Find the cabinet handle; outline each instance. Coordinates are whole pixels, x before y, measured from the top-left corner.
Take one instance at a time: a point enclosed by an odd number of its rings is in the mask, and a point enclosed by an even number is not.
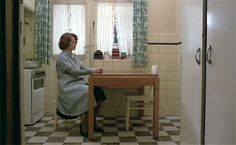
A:
[[[200,64],[200,50],[201,52],[200,48],[198,48],[195,54],[195,61],[196,61],[199,66]]]
[[[208,63],[211,64],[212,64],[212,58],[211,57],[212,49],[211,44],[207,49],[207,51],[206,56],[207,54],[206,58]]]

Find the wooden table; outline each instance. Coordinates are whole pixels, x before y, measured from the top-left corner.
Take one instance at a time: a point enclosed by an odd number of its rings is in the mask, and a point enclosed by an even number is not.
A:
[[[89,78],[89,86],[88,107],[88,138],[90,139],[94,139],[94,133],[93,128],[94,124],[93,119],[94,121],[94,90],[94,86],[106,87],[110,88],[129,89],[137,89],[141,88],[145,86],[154,86],[153,109],[153,136],[155,139],[158,138],[159,115],[159,76],[156,74],[150,74],[130,73],[105,73],[101,74],[91,75]]]

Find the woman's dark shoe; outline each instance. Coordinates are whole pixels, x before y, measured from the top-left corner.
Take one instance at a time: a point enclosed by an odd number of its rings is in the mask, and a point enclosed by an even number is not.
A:
[[[104,132],[103,128],[101,127],[99,127],[95,125],[94,127],[94,131],[97,132]]]
[[[80,131],[81,135],[87,138],[88,137],[88,133],[84,132],[83,129],[82,124],[80,124]]]

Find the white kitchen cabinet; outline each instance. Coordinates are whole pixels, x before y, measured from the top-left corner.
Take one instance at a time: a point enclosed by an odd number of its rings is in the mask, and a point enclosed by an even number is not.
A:
[[[35,12],[35,0],[24,0],[24,6],[30,10],[30,11]]]
[[[181,133],[181,144],[191,144],[198,145],[200,144],[201,130],[201,84],[202,84],[201,80],[202,76],[201,72],[202,68],[202,63],[200,57],[202,52],[202,4],[203,4],[202,0],[192,0],[186,1],[181,2],[181,11],[182,21],[181,25],[182,35],[182,61],[181,68],[182,66],[181,75]],[[200,60],[199,65],[195,59],[195,54],[197,60]]]
[[[202,0],[189,0],[191,1],[181,0],[182,20],[182,62],[182,88],[181,103],[182,107],[181,114],[181,134],[180,136],[181,144],[202,144],[211,145],[236,144],[236,85],[236,15],[236,0],[210,0],[206,1]],[[200,65],[196,62],[200,59]],[[198,47],[200,47],[199,52],[197,53]]]
[[[207,36],[207,42],[206,81],[206,119],[205,140],[206,144],[236,144],[236,139],[234,135],[236,130],[235,129],[236,124],[235,115],[236,94],[235,92],[236,84],[236,80],[235,76],[236,72],[235,58],[236,48],[235,42],[236,38],[236,30],[235,32],[236,25],[236,21],[235,17],[236,11],[236,4],[235,0],[208,0],[207,17],[208,15]]]

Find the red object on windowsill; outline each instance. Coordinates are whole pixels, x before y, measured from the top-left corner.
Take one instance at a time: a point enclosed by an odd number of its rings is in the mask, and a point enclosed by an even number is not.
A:
[[[113,48],[112,51],[112,59],[119,59],[120,57],[120,53],[119,48]]]

